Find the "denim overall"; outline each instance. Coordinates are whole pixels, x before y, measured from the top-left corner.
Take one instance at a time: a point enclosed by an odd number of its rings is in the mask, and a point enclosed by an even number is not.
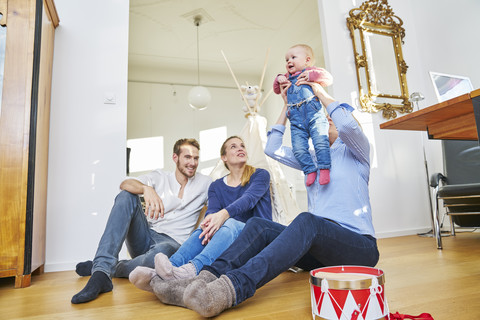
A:
[[[330,153],[330,146],[328,136],[329,123],[322,109],[322,105],[311,89],[310,85],[294,85],[301,72],[297,74],[288,77],[292,84],[287,91],[287,97],[288,103],[287,116],[291,124],[291,135],[293,152],[297,160],[301,165],[305,175],[320,169],[330,169],[331,162]],[[312,139],[313,144],[317,160],[317,164],[315,165],[309,151],[308,137]]]

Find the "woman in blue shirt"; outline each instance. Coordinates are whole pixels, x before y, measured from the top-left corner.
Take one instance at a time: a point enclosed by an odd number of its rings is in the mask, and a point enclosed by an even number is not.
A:
[[[230,173],[224,177],[215,181],[210,185],[208,193],[208,207],[203,221],[198,229],[194,231],[181,247],[169,258],[161,252],[155,256],[155,269],[144,267],[137,267],[129,276],[130,281],[140,288],[145,290],[152,291],[149,284],[152,277],[158,275],[162,280],[187,279],[195,277],[203,267],[211,264],[238,236],[249,218],[255,217],[272,221],[272,211],[270,193],[270,176],[267,170],[253,167],[247,164],[247,154],[243,140],[235,135],[225,141],[221,148],[221,158]]]
[[[216,315],[226,309],[239,304],[255,294],[256,290],[293,265],[306,270],[333,265],[357,265],[374,266],[378,261],[379,255],[373,229],[368,191],[369,169],[369,142],[351,112],[353,108],[346,104],[340,104],[327,94],[321,86],[311,83],[312,89],[329,113],[329,138],[331,157],[331,182],[325,186],[315,183],[307,187],[309,210],[298,215],[288,227],[269,221],[253,218],[249,220],[239,237],[220,257],[209,266],[204,268],[195,279],[171,282],[167,285],[156,278],[152,279],[151,284],[156,295],[164,303],[184,306],[196,311],[207,318]],[[286,121],[285,107],[269,135],[265,153],[286,165],[300,169],[291,149],[281,145]],[[289,85],[282,87],[282,96],[286,102],[285,93]]]

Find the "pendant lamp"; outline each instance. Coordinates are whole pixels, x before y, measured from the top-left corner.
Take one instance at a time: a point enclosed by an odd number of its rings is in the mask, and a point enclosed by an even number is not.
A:
[[[202,18],[201,14],[194,17],[194,24],[196,27],[197,52],[197,86],[195,86],[189,91],[188,96],[188,101],[191,108],[198,110],[202,110],[206,109],[208,104],[211,100],[211,96],[209,91],[207,88],[200,85],[200,79],[199,56],[199,28]]]

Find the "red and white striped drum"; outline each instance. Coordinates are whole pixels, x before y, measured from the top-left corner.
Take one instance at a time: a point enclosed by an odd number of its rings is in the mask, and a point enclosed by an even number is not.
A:
[[[389,312],[387,303],[384,292],[384,274],[382,270],[374,268],[361,266],[333,266],[316,269],[310,272],[312,314],[313,319],[340,320],[366,320],[389,319]]]

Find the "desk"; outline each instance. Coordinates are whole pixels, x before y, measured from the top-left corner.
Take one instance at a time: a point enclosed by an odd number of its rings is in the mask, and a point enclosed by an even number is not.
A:
[[[479,140],[480,132],[480,88],[469,93],[423,109],[401,117],[381,124],[380,129],[389,129],[427,131],[429,139],[458,140]],[[431,203],[430,192],[429,192],[431,215],[432,213],[433,235],[437,241],[437,248],[442,249],[441,233],[438,210],[438,200],[436,196],[436,208],[434,213]],[[427,185],[429,185],[429,177],[427,163],[424,149],[424,158],[427,177]]]
[[[429,139],[460,140],[478,140],[480,135],[480,88],[469,93],[463,95],[420,110],[393,120],[381,124],[379,128],[384,129],[427,131]]]

